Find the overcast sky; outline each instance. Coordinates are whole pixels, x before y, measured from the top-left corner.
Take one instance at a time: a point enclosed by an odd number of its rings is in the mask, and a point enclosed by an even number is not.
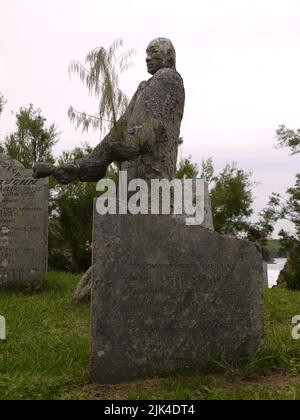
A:
[[[98,46],[108,47],[116,38],[123,38],[125,48],[135,48],[138,54],[133,58],[134,66],[121,78],[121,88],[128,96],[132,96],[139,82],[149,78],[145,65],[145,50],[149,41],[161,35],[172,40],[177,52],[177,68],[184,80],[186,91],[186,104],[182,133],[185,142],[181,152],[184,157],[191,154],[194,161],[200,163],[203,158],[213,157],[217,170],[222,169],[227,162],[237,161],[240,167],[254,173],[253,178],[262,183],[255,190],[256,200],[254,209],[259,210],[266,204],[269,194],[273,191],[284,193],[288,186],[292,185],[299,166],[299,157],[289,157],[288,150],[275,150],[275,131],[279,124],[285,124],[291,128],[300,128],[300,0],[152,0],[148,2],[141,0],[0,0],[0,90],[9,101],[0,121],[0,138],[13,131],[15,118],[11,112],[31,103],[40,108],[49,122],[55,122],[63,133],[55,150],[56,154],[65,149],[69,149],[87,140],[93,145],[97,144],[99,137],[98,133],[80,134],[68,120],[67,113],[69,106],[92,113],[96,113],[96,104],[87,94],[85,89],[74,77],[70,80],[67,69],[71,59],[83,61],[88,51]]]

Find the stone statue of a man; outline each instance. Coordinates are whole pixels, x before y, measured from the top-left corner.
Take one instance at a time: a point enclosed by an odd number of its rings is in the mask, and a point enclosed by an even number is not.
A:
[[[129,181],[135,178],[144,179],[148,181],[152,179],[171,179],[175,177],[180,128],[184,110],[185,94],[183,81],[180,75],[176,70],[176,53],[171,41],[165,38],[157,38],[150,43],[147,49],[147,56],[146,61],[148,71],[152,76],[148,81],[141,82],[124,115],[119,119],[117,126],[113,128],[91,154],[79,160],[57,167],[41,164],[37,164],[34,169],[34,177],[40,178],[52,175],[62,184],[66,184],[78,179],[84,182],[98,181],[103,178],[109,165],[113,162],[122,162],[122,170],[127,171]]]

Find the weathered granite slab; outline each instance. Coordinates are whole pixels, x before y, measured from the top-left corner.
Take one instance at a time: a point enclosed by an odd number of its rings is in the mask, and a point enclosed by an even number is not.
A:
[[[263,299],[262,256],[253,244],[230,237],[223,237],[201,226],[185,226],[171,216],[129,216],[111,215],[101,216],[94,212],[92,311],[92,332],[91,381],[101,383],[118,383],[143,378],[176,374],[186,372],[199,372],[212,360],[224,357],[235,360],[253,353],[263,345]]]
[[[48,248],[48,180],[36,180],[31,177],[32,171],[26,169],[18,162],[0,154],[0,286],[10,283],[22,283],[42,280],[47,274]]]

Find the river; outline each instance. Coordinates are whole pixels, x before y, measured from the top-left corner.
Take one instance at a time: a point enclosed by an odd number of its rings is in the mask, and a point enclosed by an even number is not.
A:
[[[274,259],[274,264],[268,264],[268,277],[269,287],[272,288],[273,286],[277,284],[277,282],[279,275],[285,264],[287,260],[284,258],[277,258],[279,259]]]

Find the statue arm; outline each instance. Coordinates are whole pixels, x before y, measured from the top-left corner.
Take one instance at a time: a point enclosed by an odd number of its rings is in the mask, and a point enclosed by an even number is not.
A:
[[[113,162],[121,162],[132,159],[143,153],[140,143],[135,135],[134,130],[117,133],[114,128],[93,151],[88,155],[81,159],[70,162],[56,167],[52,165],[41,163],[37,163],[32,171],[35,178],[43,178],[53,175],[58,182],[63,184],[67,184],[78,179],[83,182],[96,182],[105,177],[108,166]]]
[[[142,92],[137,91],[128,107],[126,112],[117,123],[117,127],[112,129],[99,145],[95,148],[91,154],[79,160],[57,167],[53,167],[48,174],[37,164],[34,177],[38,178],[53,175],[60,183],[67,184],[77,179],[84,182],[96,182],[104,177],[108,167],[113,161],[121,162],[133,159],[142,154],[151,152],[154,143],[157,137],[162,137],[176,99],[176,80],[170,76],[168,71],[163,71],[156,77],[152,78],[149,85],[141,85]],[[137,102],[138,93],[139,97]]]
[[[121,162],[135,158],[142,153],[139,142],[137,142],[133,131],[127,132],[126,114],[118,121],[117,128],[112,129],[105,137],[99,145],[88,155],[83,158],[55,167],[55,166],[42,163],[37,163],[32,171],[35,178],[43,178],[53,175],[57,181],[63,184],[67,184],[78,179],[83,182],[96,182],[104,177],[108,166],[113,162]]]

